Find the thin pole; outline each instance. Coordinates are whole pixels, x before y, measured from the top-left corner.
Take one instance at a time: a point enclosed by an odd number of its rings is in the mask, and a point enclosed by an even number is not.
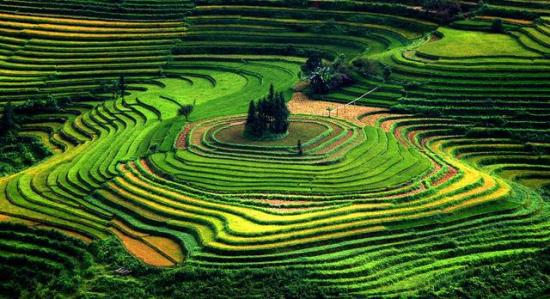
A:
[[[344,108],[350,105],[352,105],[359,100],[363,98],[369,94],[377,90],[380,87],[376,87],[366,92],[360,96],[349,102],[345,104],[338,106],[334,109],[332,111],[336,110],[336,116],[338,116],[338,113],[340,108]],[[330,116],[330,111],[329,114]]]

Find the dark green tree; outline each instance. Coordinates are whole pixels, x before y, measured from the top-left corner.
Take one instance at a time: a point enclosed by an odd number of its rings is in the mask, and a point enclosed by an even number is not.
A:
[[[280,94],[276,95],[273,101],[274,106],[273,123],[272,131],[276,134],[282,134],[288,131],[289,124],[289,120],[290,112],[285,102],[283,94],[279,93]]]
[[[270,116],[269,115],[268,98],[263,98],[258,102],[257,111],[257,117],[255,125],[256,129],[257,137],[262,137],[268,134],[269,134],[270,120],[269,121]]]
[[[388,81],[392,74],[392,71],[390,67],[388,66],[387,65],[384,69],[383,73],[383,77],[384,81]]]
[[[119,78],[118,85],[118,90],[121,98],[124,100],[125,90],[126,92],[127,87],[125,78],[122,74]]]
[[[498,18],[497,18],[493,19],[493,20],[490,28],[492,32],[496,33],[500,33],[504,32],[504,29],[502,19]]]
[[[329,88],[328,85],[325,80],[321,74],[317,73],[312,76],[310,80],[310,87],[314,94],[325,94],[329,92]]]
[[[263,133],[259,125],[259,119],[257,111],[257,106],[254,101],[250,101],[247,118],[245,125],[245,135],[257,138],[260,137]]]
[[[256,118],[256,105],[254,101],[250,101],[248,111],[247,117],[246,124],[251,124],[255,122]]]
[[[187,122],[189,119],[189,117],[192,112],[194,108],[194,105],[188,104],[181,106],[178,111],[179,115],[184,116]]]
[[[14,107],[11,102],[8,102],[4,108],[4,110],[1,118],[0,119],[0,135],[4,136],[8,134],[9,132],[13,132],[17,128],[17,124],[15,118],[15,114]]]
[[[290,113],[286,105],[283,94],[275,92],[273,85],[271,85],[267,96],[259,100],[256,105],[255,101],[250,101],[247,118],[245,125],[245,135],[255,138],[261,138],[270,135],[277,135],[286,133],[289,126],[289,122],[288,120]]]
[[[332,63],[324,64],[321,60],[317,60],[314,56],[310,57],[302,67],[302,69],[306,75],[309,82],[309,86],[312,92],[316,94],[325,94],[329,92],[337,90],[342,87],[349,85],[353,83],[352,72],[347,63],[344,55],[339,55]]]
[[[323,66],[323,63],[321,58],[318,54],[314,54],[307,59],[305,64],[301,67],[301,69],[304,74],[309,76],[312,72],[316,71],[319,68]]]

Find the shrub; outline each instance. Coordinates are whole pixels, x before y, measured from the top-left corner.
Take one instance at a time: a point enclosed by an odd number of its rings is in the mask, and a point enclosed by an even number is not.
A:
[[[386,75],[391,75],[391,69],[389,74],[385,74],[386,69],[380,62],[373,60],[362,58],[353,60],[352,64],[356,71],[357,71],[364,76],[368,78],[384,77]]]
[[[325,64],[317,57],[310,57],[306,62],[302,69],[310,82],[310,88],[313,93],[318,94],[324,94],[335,91],[345,86],[351,85],[353,83],[352,74],[351,76],[352,71],[345,62],[345,55],[340,55],[332,64]]]
[[[190,119],[188,119],[194,108],[194,105],[186,104],[188,105],[182,105],[179,109],[178,111],[179,115],[184,116],[187,122]]]
[[[49,95],[43,98],[33,98],[26,100],[23,104],[15,106],[14,110],[17,114],[21,114],[27,116],[35,114],[48,113],[54,113],[58,112],[62,110],[71,102],[71,98],[64,98],[58,99]]]
[[[147,288],[153,290],[156,296],[163,298],[280,298],[324,298],[329,295],[336,296],[337,292],[325,291],[312,282],[306,282],[307,273],[302,271],[274,268],[242,270],[204,269],[188,265],[177,269],[165,271],[149,280]]]
[[[1,118],[0,119],[0,136],[5,136],[14,131],[17,129],[17,125],[15,119],[14,107],[13,106],[9,101],[4,108],[4,111]]]
[[[438,21],[445,23],[449,22],[455,19],[462,11],[462,9],[459,1],[455,0],[422,0],[422,7],[427,11],[434,12]]]
[[[496,19],[493,19],[490,29],[492,32],[496,33],[500,33],[504,32],[504,29],[502,19],[498,18],[494,18]]]
[[[453,279],[441,280],[437,283],[433,290],[421,293],[419,297],[424,298],[541,298],[550,291],[550,247],[548,247],[525,259],[518,259],[505,263],[494,265],[485,265],[468,272],[463,277],[453,277]]]
[[[301,69],[304,75],[310,75],[310,74],[318,69],[323,66],[323,62],[322,59],[320,55],[316,54],[312,55],[307,59],[305,64],[301,66]]]

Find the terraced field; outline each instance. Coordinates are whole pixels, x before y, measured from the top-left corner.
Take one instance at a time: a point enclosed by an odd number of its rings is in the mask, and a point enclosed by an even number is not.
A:
[[[53,276],[79,277],[73,284],[90,298],[105,296],[106,291],[91,290],[88,271],[95,262],[90,252],[96,242],[115,236],[130,254],[145,264],[165,269],[190,266],[217,271],[240,271],[269,268],[278,271],[301,271],[303,279],[331,295],[366,297],[454,297],[444,293],[429,293],[447,279],[460,283],[485,268],[529,261],[550,247],[550,59],[550,6],[543,1],[495,0],[480,6],[471,2],[459,2],[467,18],[441,24],[437,12],[423,8],[421,1],[364,1],[200,0],[195,1],[151,0],[104,1],[100,0],[0,1],[0,105],[3,112],[8,102],[18,107],[48,97],[68,103],[56,110],[20,116],[18,135],[40,141],[52,155],[27,168],[0,177],[0,272],[0,297],[25,296],[14,281],[28,274],[42,286]],[[343,54],[349,64],[363,60],[374,62],[392,71],[388,78],[354,69],[354,84],[325,95],[306,95],[293,91],[303,75],[300,66],[314,53],[329,61]],[[288,137],[275,141],[250,141],[241,135],[249,101],[264,97],[271,83],[286,96],[292,113]],[[122,96],[111,93],[122,75],[128,85]],[[185,104],[195,105],[188,122],[177,111]],[[503,32],[491,30],[494,18],[502,18]],[[342,105],[374,88],[378,88],[349,107]],[[0,153],[0,167],[13,163],[9,155]],[[303,145],[303,155],[298,155],[297,140]]]

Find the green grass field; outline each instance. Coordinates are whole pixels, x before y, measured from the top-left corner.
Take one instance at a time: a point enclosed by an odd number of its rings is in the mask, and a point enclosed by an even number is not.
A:
[[[437,57],[454,58],[482,57],[501,56],[526,57],[540,57],[541,55],[537,53],[528,51],[528,49],[523,48],[522,45],[511,36],[506,34],[492,33],[476,31],[468,31],[449,28],[439,28],[438,31],[443,35],[442,39],[426,44],[418,48],[418,51],[424,54]]]
[[[490,1],[482,5],[459,0],[460,12],[446,18],[423,1],[257,1],[94,0],[0,1],[0,298],[544,298],[550,291],[550,121],[550,6],[543,1]],[[292,113],[288,135],[278,140],[252,141],[242,134],[249,102],[266,96],[271,84],[284,95]],[[293,89],[306,81],[301,66],[314,54],[329,62],[340,57],[353,83],[319,96],[306,87],[301,94]],[[183,105],[195,105],[187,121],[178,111]],[[340,106],[375,88],[373,92],[347,107]],[[494,19],[502,20],[501,33],[494,33]],[[125,82],[122,95],[118,83],[122,75]]]

